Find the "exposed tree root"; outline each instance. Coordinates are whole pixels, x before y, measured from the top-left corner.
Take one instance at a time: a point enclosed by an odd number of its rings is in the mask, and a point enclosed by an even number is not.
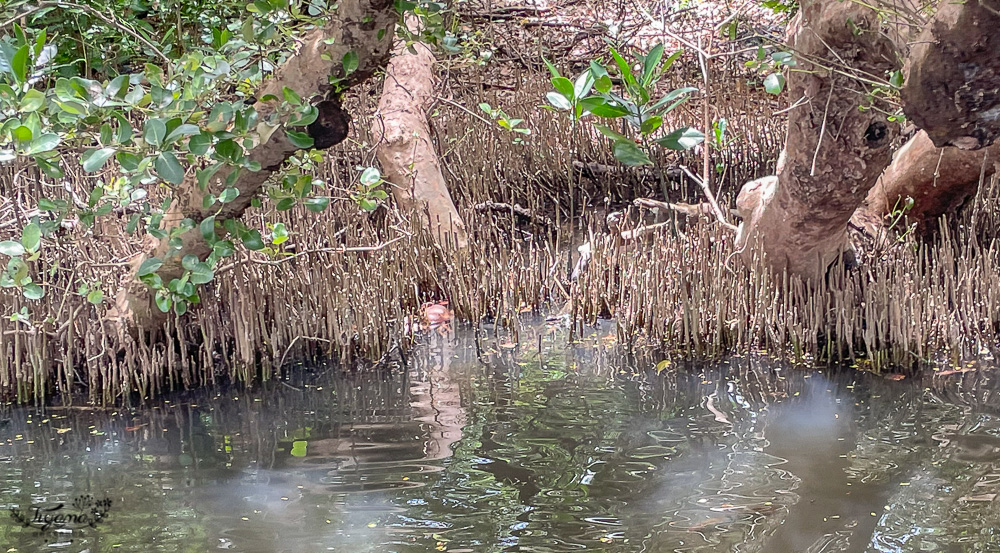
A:
[[[937,219],[945,215],[952,215],[976,193],[981,179],[991,177],[994,171],[994,162],[1000,158],[1000,145],[996,144],[984,150],[970,151],[953,147],[937,148],[925,131],[920,131],[895,153],[892,163],[879,179],[852,218],[853,224],[864,229],[871,236],[880,237],[886,225],[897,218],[890,216],[903,210],[909,197],[913,199],[913,205],[905,214],[908,223],[917,225],[918,232],[925,236],[938,232]]]

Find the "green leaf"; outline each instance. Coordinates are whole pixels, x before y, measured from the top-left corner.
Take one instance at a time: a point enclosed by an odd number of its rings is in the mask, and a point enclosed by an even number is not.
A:
[[[183,257],[182,262],[182,267],[186,270],[192,270],[200,261],[197,255],[190,254]]]
[[[344,55],[342,59],[342,65],[344,69],[345,76],[351,74],[357,70],[359,66],[359,59],[358,55],[355,51],[351,50]]]
[[[367,167],[362,173],[360,177],[360,182],[364,185],[369,187],[377,184],[381,181],[381,175],[378,169],[374,167]]]
[[[302,102],[300,97],[295,91],[288,87],[283,87],[282,94],[286,102],[292,105],[296,106],[300,106]]]
[[[204,219],[199,225],[200,232],[203,237],[209,244],[213,244],[216,242],[217,238],[215,230],[215,214]]]
[[[318,109],[314,106],[306,106],[308,107],[304,110],[293,119],[289,119],[288,125],[293,126],[307,126],[315,122],[318,117],[319,113]]]
[[[306,199],[303,203],[309,211],[316,213],[323,212],[330,204],[330,197],[315,197]]]
[[[250,230],[241,237],[244,246],[251,250],[256,251],[263,249],[265,245],[262,239],[260,232],[256,230]]]
[[[131,173],[137,171],[142,160],[139,156],[130,152],[122,151],[117,153],[116,159],[123,170],[127,173]]]
[[[897,88],[901,88],[904,83],[904,77],[902,71],[896,70],[891,74],[889,82],[893,87]]]
[[[629,140],[622,140],[614,142],[613,152],[616,158],[624,164],[629,166],[652,165],[652,161],[648,157],[645,152],[640,149],[636,143]]]
[[[199,134],[201,130],[198,126],[191,124],[181,124],[167,135],[163,142],[165,146],[183,137]]]
[[[95,305],[102,304],[104,296],[102,290],[93,290],[88,293],[86,297],[87,301]]]
[[[567,99],[571,105],[576,98],[573,84],[569,79],[559,76],[561,77],[553,77],[551,80],[553,87],[566,99]]]
[[[172,152],[161,152],[156,158],[154,162],[154,167],[157,175],[167,182],[174,184],[182,184],[184,176],[184,170]]]
[[[552,63],[547,60],[547,59],[543,57],[543,61],[550,72],[551,76],[554,78],[561,76],[559,72]]]
[[[587,111],[599,117],[608,118],[618,118],[629,114],[630,112],[627,108],[616,103],[612,103],[600,97],[593,96],[581,100],[580,104],[584,106]]]
[[[116,149],[108,147],[99,149],[92,149],[85,151],[81,158],[83,169],[87,172],[94,172],[101,169],[109,158],[116,153]]]
[[[637,83],[627,61],[612,47],[610,51],[619,69],[622,78],[625,82],[627,86],[636,87]]]
[[[161,119],[150,119],[146,121],[144,128],[144,138],[146,142],[155,146],[159,146],[161,145],[166,133],[166,125]]]
[[[22,288],[22,292],[25,298],[32,300],[38,300],[44,297],[45,294],[43,289],[39,285],[35,283],[28,283]]]
[[[778,73],[773,73],[764,78],[764,86],[767,93],[778,95],[783,91],[785,83],[785,77]]]
[[[296,131],[286,130],[286,134],[288,137],[290,142],[295,146],[302,149],[311,148],[314,144],[313,138],[306,133]]]
[[[573,86],[574,99],[578,99],[583,98],[589,94],[595,83],[595,80],[591,72],[588,70],[580,74],[577,78]]]
[[[28,45],[24,44],[17,50],[11,59],[11,70],[17,82],[22,83],[27,82],[28,58]]]
[[[223,203],[228,203],[236,199],[239,195],[239,190],[233,187],[227,187],[219,196],[219,201]]]
[[[35,223],[29,223],[24,229],[22,233],[21,246],[28,252],[34,253],[40,247],[41,229],[39,225]]]
[[[126,144],[131,142],[134,130],[130,122],[120,114],[116,113],[114,115],[118,123],[117,141],[121,144]]]
[[[33,132],[28,126],[22,125],[13,129],[12,132],[13,135],[16,140],[21,143],[27,143],[31,141],[33,137]]]
[[[653,116],[643,121],[640,127],[640,132],[645,135],[648,135],[656,131],[662,124],[662,118],[658,116]]]
[[[684,51],[683,49],[679,49],[670,55],[663,63],[661,68],[661,72],[665,71],[670,68],[677,59],[682,55]]]
[[[138,277],[141,277],[155,273],[162,265],[164,263],[158,258],[152,257],[143,261],[136,273]]]
[[[141,214],[136,213],[132,216],[127,224],[126,229],[127,234],[131,235],[135,233],[136,230],[141,219]]]
[[[662,115],[670,112],[682,103],[686,101],[689,93],[699,90],[694,87],[681,87],[670,92],[649,107],[647,111]],[[661,111],[658,111],[661,106],[672,101],[674,102],[671,105]]]
[[[278,223],[273,226],[273,234],[272,243],[276,245],[283,243],[289,239],[286,227],[283,223]]]
[[[12,241],[2,241],[0,244],[0,254],[2,254],[13,257],[21,256],[25,253],[25,249],[20,242]]]
[[[676,130],[668,135],[655,141],[662,146],[674,150],[688,150],[696,146],[704,141],[705,136],[702,132],[690,127],[685,127]]]
[[[662,43],[660,43],[653,47],[643,60],[643,73],[641,82],[643,87],[648,86],[652,80],[656,70],[662,58],[664,50]]]
[[[170,310],[172,303],[170,296],[163,294],[158,293],[155,297],[155,302],[157,306],[161,312],[166,313]]]
[[[292,208],[296,205],[296,198],[283,198],[277,202],[276,206],[276,210],[281,211],[285,211]]]
[[[21,100],[19,106],[19,111],[26,113],[35,111],[39,109],[44,105],[45,95],[40,91],[36,89],[29,89]]]
[[[245,156],[243,148],[234,139],[226,139],[217,143],[215,149],[215,157],[216,157],[234,164],[239,164]]]
[[[51,133],[45,133],[40,136],[31,142],[26,151],[27,154],[32,155],[54,150],[61,140],[58,135]]]
[[[620,141],[632,141],[629,138],[605,125],[595,124],[594,126],[605,136],[617,142]]]
[[[564,95],[554,91],[550,91],[545,95],[550,104],[557,109],[562,110],[568,110],[572,108],[572,104],[567,99]]]
[[[214,277],[214,272],[208,264],[204,262],[198,262],[191,271],[190,282],[195,285],[201,285],[210,282]]]
[[[190,152],[199,155],[206,155],[212,142],[212,135],[209,133],[202,133],[195,136],[192,136],[188,143],[188,148]]]

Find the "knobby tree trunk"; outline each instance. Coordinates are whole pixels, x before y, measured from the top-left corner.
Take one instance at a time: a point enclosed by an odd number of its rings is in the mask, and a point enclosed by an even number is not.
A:
[[[409,47],[401,40],[394,50],[386,72],[384,87],[371,132],[378,145],[377,154],[385,180],[392,184],[392,193],[401,210],[418,213],[439,244],[463,248],[467,245],[467,234],[465,226],[452,200],[433,145],[426,113],[433,98],[433,74],[434,56],[427,46],[421,43],[414,43]],[[416,31],[416,20],[407,17],[407,24],[411,31]]]
[[[330,77],[342,77],[341,87],[354,86],[366,80],[387,63],[398,17],[391,0],[342,0],[328,23],[307,35],[300,48],[263,86],[258,98],[271,94],[281,99],[284,86],[290,88],[304,98],[319,95],[317,120],[306,128],[316,148],[326,149],[342,141],[347,137],[350,118],[341,108],[339,98],[331,94]],[[154,256],[164,262],[157,272],[165,283],[182,276],[185,271],[180,261],[189,254],[204,259],[212,250],[197,230],[200,223],[215,213],[215,209],[202,207],[202,197],[210,192],[219,195],[231,170],[227,167],[217,172],[205,192],[200,189],[193,171],[189,169],[184,181],[174,192],[174,199],[163,219],[163,229],[168,232],[188,219],[194,223],[194,229],[181,235],[181,246],[177,248],[153,237],[147,238],[147,250],[135,260],[127,281],[117,298],[113,317],[121,330],[142,330],[154,328],[165,320],[165,315],[155,306],[153,292],[136,278],[137,268],[147,259]],[[240,193],[236,199],[224,205],[215,221],[240,217],[274,172],[299,149],[290,140],[280,125],[258,145],[246,153],[249,159],[260,164],[262,170],[255,172],[243,170],[233,185]],[[358,55],[358,68],[346,76],[342,64],[345,54],[352,51]],[[255,106],[262,122],[277,108],[272,102],[259,101]]]
[[[926,131],[934,144],[940,147],[951,145],[964,149],[976,149],[988,146],[1000,137],[1000,0],[968,0],[963,2],[942,2],[935,16],[918,37],[910,52],[905,71],[906,81],[901,93],[904,112],[917,126]]]
[[[885,225],[893,219],[892,214],[906,204],[907,197],[914,200],[913,206],[906,214],[907,224],[915,223],[919,234],[927,238],[938,230],[937,218],[955,213],[977,192],[981,179],[991,177],[994,171],[994,163],[1000,159],[1000,143],[982,150],[970,151],[953,147],[937,148],[926,132],[920,131],[895,153],[892,163],[879,179],[853,217],[852,223],[865,229],[870,235],[878,237],[884,233]]]
[[[763,250],[767,264],[779,271],[785,270],[812,279],[819,278],[844,251],[848,221],[891,159],[890,145],[898,130],[879,109],[859,110],[870,89],[869,76],[885,76],[895,68],[895,51],[890,40],[879,32],[878,14],[858,3],[804,0],[791,28],[791,42],[798,64],[787,77],[788,97],[796,101],[803,97],[807,102],[791,110],[783,164],[776,178],[758,180],[740,191],[738,210],[743,217],[738,243],[748,257],[756,246]]]

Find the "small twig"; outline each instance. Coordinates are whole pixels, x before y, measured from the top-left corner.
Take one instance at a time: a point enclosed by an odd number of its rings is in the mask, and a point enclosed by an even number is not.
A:
[[[682,165],[680,168],[701,187],[713,209],[718,220],[723,226],[732,231],[737,231],[737,227],[726,220],[725,216],[711,191],[701,179],[692,173],[689,169]]]
[[[831,82],[830,92],[826,104],[816,149],[813,158],[810,171],[810,176],[815,177],[815,170],[818,157],[825,134],[828,114],[833,92],[835,87],[833,83]]]
[[[410,235],[403,235],[374,246],[340,247],[342,248],[322,248],[310,250],[306,250],[277,260],[263,260],[248,258],[245,261],[263,265],[277,266],[296,258],[312,254],[325,253],[336,253],[369,252],[378,251]],[[233,269],[240,261],[236,261],[221,267],[214,272],[217,274]]]
[[[475,205],[473,209],[477,212],[484,212],[491,211],[507,213],[519,216],[533,223],[544,226],[553,226],[553,221],[548,217],[536,214],[518,204],[511,204],[499,202],[486,201]]]
[[[462,105],[449,99],[440,97],[435,97],[436,100],[444,102],[449,104],[455,106],[476,118],[491,126],[495,124],[495,122],[487,119],[474,112]]]
[[[295,343],[301,339],[314,340],[323,342],[330,343],[330,340],[318,337],[305,336],[297,335],[289,344],[286,348],[278,363],[277,367],[279,368],[283,366],[284,361],[291,348],[293,347]]]

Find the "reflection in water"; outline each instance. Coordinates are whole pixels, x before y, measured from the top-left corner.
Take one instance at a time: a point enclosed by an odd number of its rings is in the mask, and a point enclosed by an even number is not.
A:
[[[0,428],[0,507],[53,506],[85,493],[114,500],[109,518],[95,528],[43,534],[0,519],[0,551],[239,551],[255,553],[465,551],[817,552],[1000,551],[1000,407],[998,387],[987,370],[916,382],[892,382],[850,370],[838,374],[804,371],[761,358],[733,358],[713,364],[674,364],[657,375],[654,361],[614,355],[594,341],[565,346],[566,335],[548,334],[528,347],[495,341],[475,347],[468,336],[453,342],[437,338],[404,366],[376,374],[342,376],[324,368],[300,371],[297,382],[270,384],[259,390],[192,393],[137,410],[13,410]]]

